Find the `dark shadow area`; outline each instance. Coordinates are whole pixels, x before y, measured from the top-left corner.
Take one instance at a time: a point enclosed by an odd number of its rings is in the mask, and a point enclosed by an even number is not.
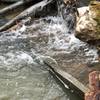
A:
[[[91,0],[79,0],[79,7],[81,7],[88,6],[90,1]]]
[[[54,1],[44,7],[41,11],[36,11],[37,13],[35,15],[36,18],[44,17],[49,16],[53,16],[57,15],[57,3],[58,2]],[[41,9],[41,8],[40,7],[40,9]]]

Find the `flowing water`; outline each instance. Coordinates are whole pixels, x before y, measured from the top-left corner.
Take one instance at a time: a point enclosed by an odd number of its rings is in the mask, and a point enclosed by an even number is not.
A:
[[[91,47],[87,44],[75,38],[74,34],[68,34],[68,30],[63,20],[59,17],[47,17],[45,18],[41,18],[37,20],[36,20],[29,26],[27,26],[23,25],[22,27],[15,31],[9,32],[1,32],[0,35],[0,100],[81,100],[79,96],[77,96],[70,91],[63,88],[61,86],[53,77],[49,72],[47,67],[43,62],[43,60],[51,59],[51,61],[55,63],[60,63],[63,67],[60,69],[65,69],[65,66],[62,64],[66,64],[69,68],[78,64],[90,64],[97,63],[98,61],[98,56],[97,51],[95,47]]]
[[[69,64],[73,62],[73,57],[76,57],[76,63],[80,63],[80,61],[86,63],[91,62],[89,63],[97,62],[97,51],[95,48],[91,48],[86,44],[75,38],[73,34],[67,34],[66,32],[67,30],[62,20],[58,17],[47,17],[42,19],[34,21],[32,25],[30,26],[24,26],[18,30],[10,32],[4,32],[0,33],[0,100],[81,100],[81,99],[69,91],[68,90],[64,91],[63,89],[52,76],[51,76],[46,67],[43,63],[43,60],[50,59],[58,53],[59,57],[60,57],[60,53],[65,55],[65,52],[68,57],[66,58],[67,64]]]

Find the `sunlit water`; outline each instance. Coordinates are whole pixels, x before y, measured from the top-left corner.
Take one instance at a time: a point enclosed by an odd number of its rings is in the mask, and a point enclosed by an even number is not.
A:
[[[69,91],[66,90],[66,93],[63,89],[52,76],[48,71],[46,66],[43,64],[43,60],[47,58],[53,57],[55,60],[59,60],[55,57],[56,55],[59,59],[61,57],[60,61],[61,60],[66,60],[66,64],[68,64],[68,66],[74,66],[74,64],[81,63],[81,64],[86,63],[84,64],[90,63],[94,63],[98,62],[98,58],[97,51],[94,47],[89,47],[89,45],[79,40],[74,37],[74,34],[67,34],[67,30],[65,25],[64,24],[63,20],[62,20],[58,17],[48,17],[34,21],[32,25],[30,26],[24,26],[18,30],[10,32],[4,32],[0,33],[0,100],[82,100]],[[62,54],[67,56],[68,57],[62,59],[61,54],[62,56]]]

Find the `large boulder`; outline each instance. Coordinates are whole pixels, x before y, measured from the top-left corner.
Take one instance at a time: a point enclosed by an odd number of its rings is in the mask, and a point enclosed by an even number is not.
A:
[[[79,8],[79,11],[80,15],[77,21],[76,32],[75,36],[81,40],[92,44],[98,46],[96,47],[100,48],[100,1],[91,1],[89,6],[87,7],[85,7]]]

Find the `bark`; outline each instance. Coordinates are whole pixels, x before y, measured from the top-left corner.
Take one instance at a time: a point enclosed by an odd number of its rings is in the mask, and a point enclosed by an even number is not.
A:
[[[24,4],[29,2],[33,0],[26,0],[28,1],[22,0],[18,2],[6,7],[5,8],[0,10],[0,16],[1,14],[5,14],[5,13],[13,10],[16,9],[16,8],[21,6],[24,5]]]
[[[4,31],[8,29],[12,26],[16,24],[16,21],[26,17],[27,17],[31,16],[29,17],[36,15],[34,14],[42,10],[46,5],[50,4],[53,0],[45,0],[43,1],[42,1],[36,4],[25,10],[17,16],[3,26],[1,28],[0,26],[0,31]]]

